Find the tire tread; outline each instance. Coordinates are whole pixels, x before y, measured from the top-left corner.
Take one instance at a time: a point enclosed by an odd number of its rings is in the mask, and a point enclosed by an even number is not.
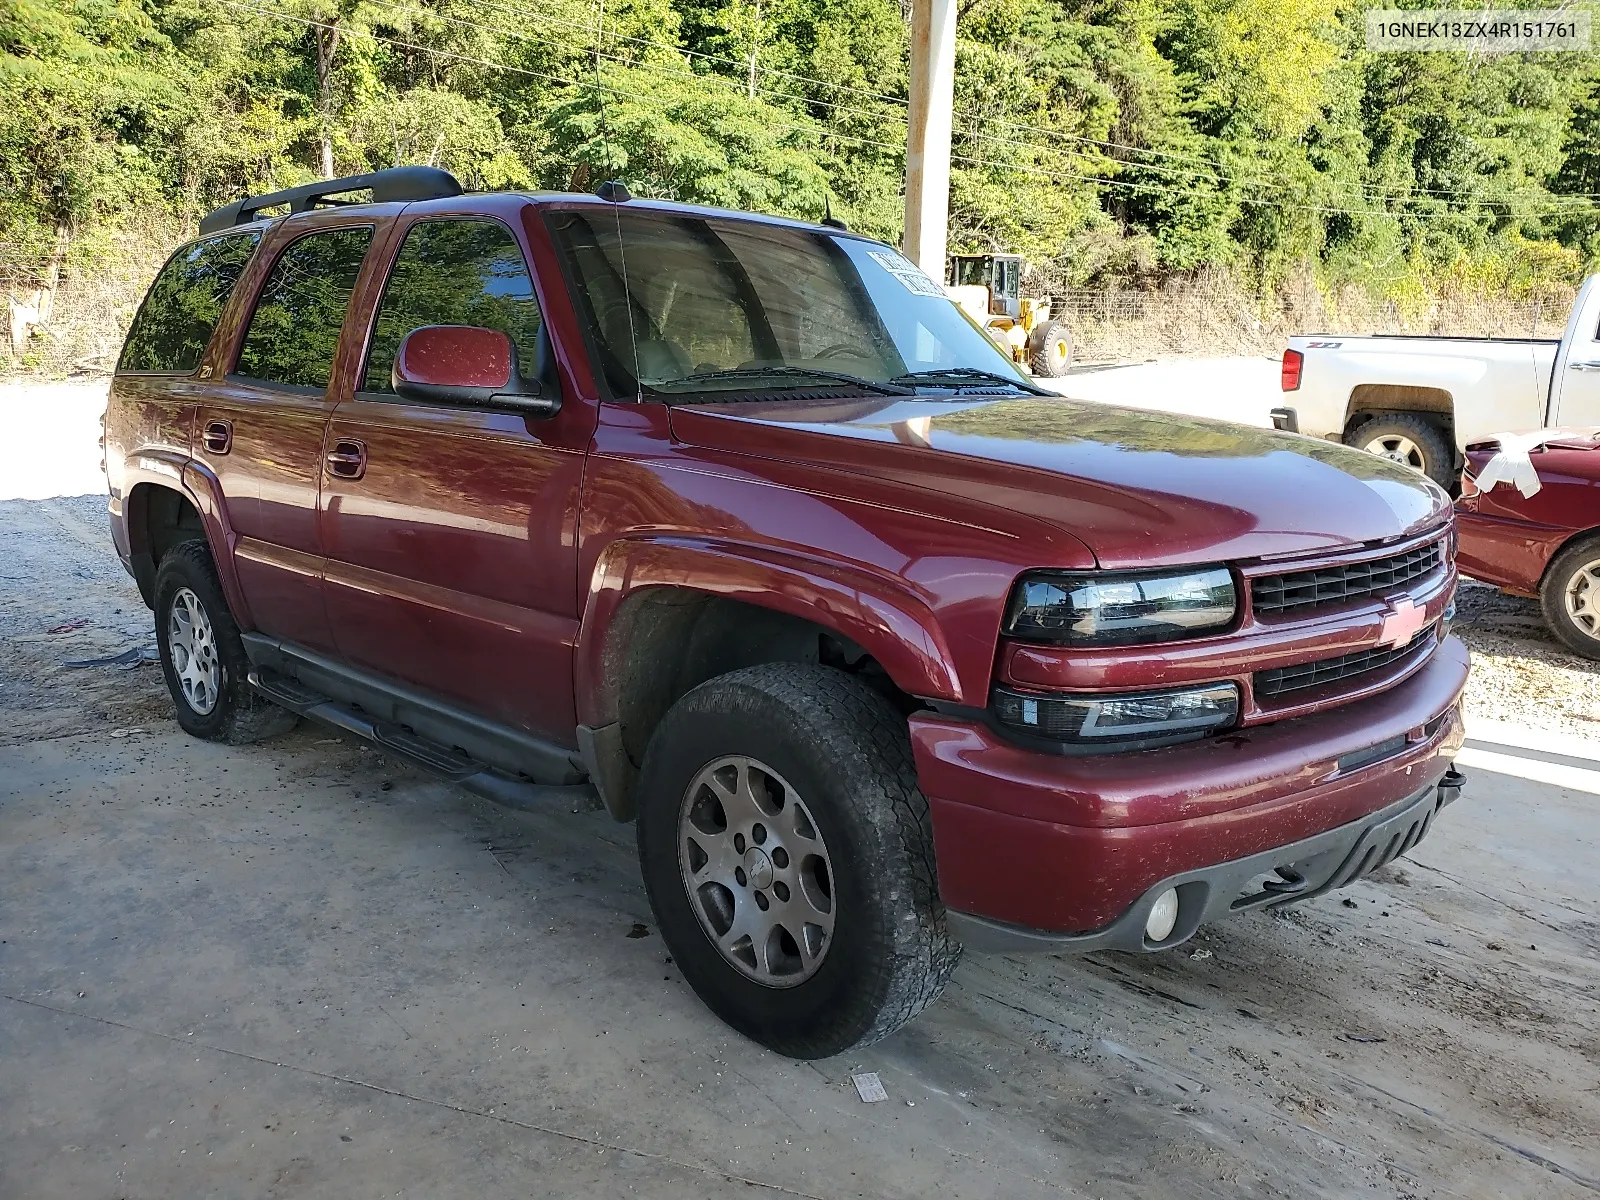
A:
[[[909,894],[902,899],[888,897],[888,907],[898,914],[889,943],[873,956],[873,974],[856,993],[871,1012],[852,1006],[835,1014],[827,1026],[770,1045],[796,1057],[813,1058],[836,1054],[880,1040],[912,1020],[939,997],[961,957],[961,945],[950,933],[939,892],[929,804],[919,789],[905,718],[882,696],[846,673],[826,667],[776,662],[742,669],[702,684],[679,701],[681,715],[716,710],[743,697],[752,705],[774,701],[797,717],[818,759],[854,781],[851,792],[864,818],[884,844],[884,871],[891,889],[903,887]],[[649,815],[641,812],[640,842],[649,834]],[[652,771],[651,755],[646,755],[645,773]]]
[[[1375,436],[1374,430],[1389,428],[1402,432],[1420,447],[1432,466],[1425,474],[1448,492],[1456,485],[1454,448],[1437,425],[1423,416],[1415,413],[1396,411],[1370,416],[1351,428],[1344,439],[1347,445],[1358,449]]]

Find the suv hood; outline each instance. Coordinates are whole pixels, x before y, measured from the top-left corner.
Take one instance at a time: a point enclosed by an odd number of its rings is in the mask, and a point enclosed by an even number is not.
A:
[[[1446,521],[1451,507],[1443,491],[1420,474],[1382,458],[1322,440],[1235,424],[1054,398],[793,399],[673,406],[672,432],[688,444],[758,457],[809,464],[896,483],[949,497],[949,503],[925,505],[932,514],[994,525],[1010,512],[1049,522],[1083,542],[1106,568],[1287,556],[1400,538]]]

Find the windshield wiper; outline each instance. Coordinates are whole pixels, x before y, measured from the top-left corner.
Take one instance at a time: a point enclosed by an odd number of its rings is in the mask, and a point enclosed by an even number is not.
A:
[[[943,380],[953,381],[959,387],[962,381],[975,382],[991,382],[1008,386],[1040,396],[1053,396],[1057,394],[1025,381],[997,373],[969,367],[948,367],[909,372],[893,377],[890,382],[898,384],[911,383],[935,384]]]
[[[914,389],[891,382],[875,381],[848,373],[785,365],[780,366],[736,368],[696,373],[654,385],[656,391],[671,395],[678,394],[678,385],[724,380],[787,379],[821,380],[848,384],[882,395],[912,395]]]

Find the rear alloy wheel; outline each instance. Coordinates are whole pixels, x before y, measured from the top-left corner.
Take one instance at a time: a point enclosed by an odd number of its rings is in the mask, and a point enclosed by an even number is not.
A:
[[[1453,451],[1438,426],[1418,415],[1407,413],[1392,413],[1369,419],[1350,429],[1345,436],[1345,443],[1408,467],[1426,475],[1448,491],[1456,483]]]
[[[640,776],[637,837],[644,881],[665,944],[690,987],[727,1024],[775,1051],[801,1059],[831,1056],[892,1034],[937,998],[960,957],[960,944],[950,937],[938,892],[929,808],[917,785],[905,719],[884,697],[846,673],[810,664],[779,663],[747,668],[710,680],[678,700],[652,734]]]
[[[219,698],[222,674],[213,627],[203,606],[189,587],[180,587],[174,594],[169,611],[167,643],[183,703],[199,716],[207,716],[214,710]]]
[[[195,737],[238,744],[254,741],[289,730],[297,721],[295,715],[259,696],[247,681],[249,666],[238,629],[228,608],[206,543],[191,540],[172,547],[161,559],[155,580],[155,610],[158,653],[180,726]]]
[[[1425,471],[1426,460],[1420,448],[1406,435],[1395,433],[1385,433],[1374,438],[1363,447],[1367,452],[1376,454],[1418,471]]]
[[[1600,659],[1600,538],[1593,537],[1564,549],[1548,568],[1540,591],[1541,607],[1547,624],[1563,643],[1577,653],[1589,658]]]

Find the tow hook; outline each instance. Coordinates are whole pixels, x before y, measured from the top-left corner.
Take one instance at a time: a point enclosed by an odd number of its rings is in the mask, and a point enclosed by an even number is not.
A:
[[[1441,779],[1438,786],[1442,806],[1452,803],[1459,795],[1466,782],[1466,776],[1452,765]]]

